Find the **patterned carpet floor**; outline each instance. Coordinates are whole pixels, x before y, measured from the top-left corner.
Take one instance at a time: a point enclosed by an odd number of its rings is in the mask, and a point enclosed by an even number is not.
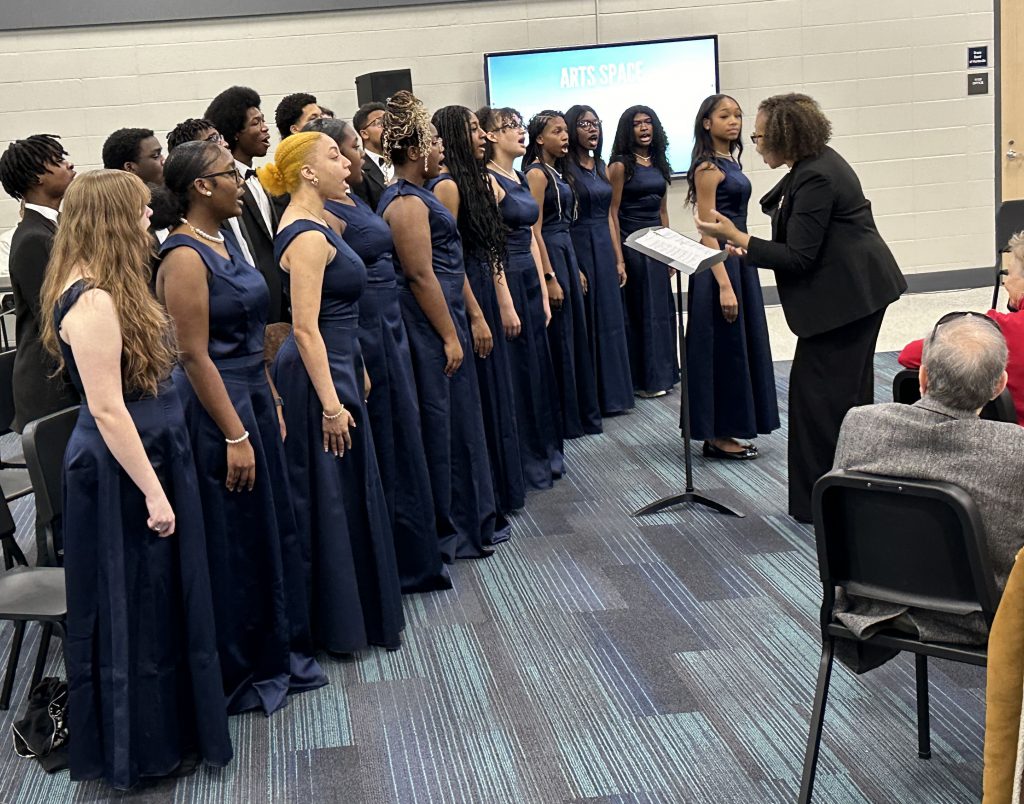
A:
[[[697,485],[747,513],[741,520],[697,508],[679,508],[637,520],[631,511],[683,485],[677,393],[657,400],[639,400],[635,412],[606,421],[604,434],[567,443],[567,475],[552,491],[533,494],[514,522],[514,537],[489,560],[455,565],[452,592],[406,597],[407,627],[400,652],[366,651],[350,663],[324,658],[331,685],[298,697],[271,719],[251,714],[231,719],[236,760],[223,770],[202,769],[190,778],[153,783],[123,795],[97,783],[71,784],[66,771],[50,776],[9,749],[0,758],[0,803],[108,801],[263,804],[341,802],[348,804],[655,804],[795,801],[820,648],[817,622],[820,593],[812,531],[785,516],[786,428],[758,441],[762,458],[750,463],[713,463],[695,456]],[[984,703],[984,671],[934,661],[931,671],[933,759],[917,759],[912,658],[902,656],[881,669],[857,678],[838,665],[833,675],[816,790],[816,802],[968,802],[980,799]],[[24,702],[37,636],[30,626],[13,700],[17,710]],[[891,353],[876,358],[877,397],[887,400],[896,363]],[[32,541],[31,499],[15,510],[23,543]],[[781,403],[786,397],[788,364],[776,365]],[[14,709],[0,716],[0,730],[8,735]],[[63,674],[55,647],[47,674]],[[11,628],[0,628],[0,649],[6,654]]]

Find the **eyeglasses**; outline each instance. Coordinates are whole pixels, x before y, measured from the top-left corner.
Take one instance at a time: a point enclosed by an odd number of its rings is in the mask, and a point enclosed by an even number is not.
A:
[[[379,127],[383,127],[383,114],[381,116],[373,120],[366,123],[365,128]]]
[[[231,168],[231,169],[214,173],[201,175],[196,178],[209,179],[214,179],[223,176],[230,176],[234,177],[236,185],[241,185],[244,180],[242,175],[237,168]]]
[[[750,136],[751,141],[756,147],[760,139],[761,140],[764,136],[763,132],[762,134],[752,133]]]
[[[971,311],[955,311],[943,315],[936,323],[930,335],[933,339],[939,327],[954,320],[964,317],[969,317],[979,319],[985,322],[996,329],[1002,335],[1002,330],[997,322],[982,313]]]
[[[521,131],[526,129],[526,126],[520,121],[517,122],[504,124],[492,130],[497,133],[502,133],[509,130],[517,130]]]
[[[581,120],[576,123],[576,128],[584,130],[596,130],[600,129],[602,122],[601,120],[592,121],[590,120]]]
[[[218,143],[216,144],[226,145],[226,139],[218,132],[214,132],[203,139],[205,142]]]

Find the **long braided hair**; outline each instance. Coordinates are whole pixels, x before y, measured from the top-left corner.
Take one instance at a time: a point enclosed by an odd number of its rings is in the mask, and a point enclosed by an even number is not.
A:
[[[0,183],[5,191],[15,199],[22,200],[28,191],[39,182],[39,177],[47,172],[48,165],[59,165],[67,155],[57,135],[37,134],[23,139],[13,141],[0,157]]]
[[[527,127],[527,140],[526,151],[521,162],[524,172],[534,161],[539,161],[544,168],[545,175],[550,185],[552,177],[542,153],[543,149],[536,141],[542,134],[551,121],[556,118],[560,118],[564,121],[563,112],[549,109],[537,113],[530,120]],[[571,213],[571,219],[575,221],[577,209],[577,200],[574,177],[568,167],[568,156],[555,157],[553,166],[567,183],[572,191],[573,199],[573,207]],[[569,150],[572,150],[572,136],[570,132]],[[552,190],[557,194],[557,186],[553,186]]]
[[[652,139],[650,147],[651,164],[659,170],[667,182],[671,184],[671,167],[667,157],[668,139],[662,123],[652,108],[642,105],[635,105],[625,110],[619,118],[611,152],[610,162],[621,161],[624,166],[624,176],[626,183],[631,179],[635,169],[636,160],[633,152],[635,146],[633,121],[636,115],[641,113],[650,116],[652,123]]]
[[[458,215],[458,225],[464,246],[470,254],[486,262],[493,274],[502,270],[502,260],[506,247],[506,228],[495,197],[485,162],[477,160],[472,138],[471,111],[466,107],[454,105],[443,107],[434,113],[432,121],[445,145],[444,164],[459,190],[460,200]]]
[[[384,158],[397,167],[403,165],[408,161],[407,148],[418,147],[425,164],[429,156],[432,138],[430,116],[424,105],[409,90],[400,90],[386,100],[384,115],[382,119],[382,146]]]

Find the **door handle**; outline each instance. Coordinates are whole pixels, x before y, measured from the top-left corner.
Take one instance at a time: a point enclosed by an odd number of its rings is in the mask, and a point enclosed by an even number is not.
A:
[[[1008,160],[1014,160],[1018,158],[1019,154],[1013,147],[1015,140],[1010,140],[1008,144],[1008,149],[1005,155]]]

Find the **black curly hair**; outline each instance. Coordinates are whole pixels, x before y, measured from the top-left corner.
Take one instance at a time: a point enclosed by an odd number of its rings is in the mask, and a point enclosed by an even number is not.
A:
[[[671,166],[667,157],[668,139],[659,117],[650,107],[643,105],[635,105],[625,110],[619,118],[611,151],[610,162],[623,162],[626,183],[632,178],[636,162],[634,154],[635,145],[633,120],[638,113],[648,114],[652,121],[652,141],[650,147],[651,164],[659,170],[667,182],[671,182]]]
[[[687,188],[686,204],[696,207],[697,199],[695,179],[698,167],[705,162],[715,163],[717,158],[715,146],[709,129],[704,127],[704,120],[710,120],[718,104],[727,99],[739,105],[732,96],[719,93],[710,96],[703,101],[696,114],[694,126],[694,145],[692,150],[690,164],[686,174]],[[733,154],[738,165],[742,168],[741,160],[743,149],[742,135],[736,141],[730,144],[730,154]]]
[[[569,134],[569,148],[568,157],[575,165],[580,166],[580,156],[584,148],[580,144],[580,131],[577,126],[580,119],[587,113],[593,114],[595,118],[599,118],[594,108],[588,105],[577,104],[569,108],[565,113],[564,118]],[[599,126],[598,130],[599,134],[597,146],[594,151],[595,167],[597,172],[602,178],[607,179],[605,163],[601,157],[604,142],[603,135],[603,128]]]
[[[290,127],[300,119],[303,109],[308,105],[317,103],[316,97],[309,93],[293,93],[284,97],[277,106],[275,113],[275,123],[282,139],[287,137],[292,133]]]
[[[785,160],[794,162],[820,155],[824,150],[831,137],[832,129],[830,122],[814,99],[798,92],[768,97],[760,103],[758,113],[764,115],[765,125],[761,144],[763,151],[773,153]]]
[[[140,148],[142,141],[155,136],[153,130],[142,128],[122,128],[109,135],[102,147],[102,159],[104,168],[122,170],[127,162],[138,162],[140,155]]]
[[[168,154],[183,143],[197,140],[200,133],[209,129],[217,130],[213,122],[202,118],[189,118],[176,125],[167,135]]]
[[[150,205],[153,210],[151,224],[157,228],[167,228],[177,225],[181,218],[187,216],[190,201],[189,191],[196,179],[208,172],[210,168],[223,153],[221,146],[212,142],[194,140],[179,144],[166,159],[164,167],[164,187],[152,187],[152,197]]]
[[[57,135],[37,134],[11,142],[0,157],[0,185],[14,199],[21,200],[28,191],[39,182],[39,177],[46,173],[48,166],[61,164],[67,155]]]
[[[386,107],[384,103],[371,101],[361,106],[354,114],[352,120],[352,124],[357,133],[366,127],[367,120],[370,114],[375,111],[385,111]]]
[[[239,133],[245,128],[247,113],[250,108],[259,108],[261,104],[260,95],[250,87],[234,86],[222,92],[211,101],[203,116],[210,121],[225,139],[227,148],[233,153],[237,145]]]
[[[471,110],[462,106],[453,105],[441,108],[434,113],[431,121],[445,144],[444,164],[459,190],[460,196],[458,224],[463,243],[468,253],[483,261],[495,273],[500,272],[506,245],[506,228],[493,192],[485,162],[477,161],[471,135]]]

